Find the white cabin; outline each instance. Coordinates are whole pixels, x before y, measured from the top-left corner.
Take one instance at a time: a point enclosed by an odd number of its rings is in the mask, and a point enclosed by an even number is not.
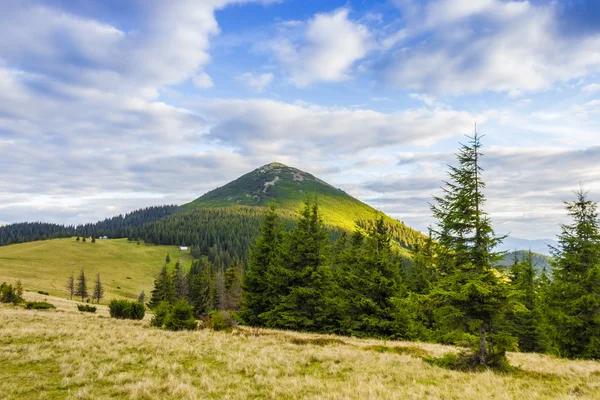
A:
[[[180,246],[180,251],[188,251],[188,247],[186,246]]]

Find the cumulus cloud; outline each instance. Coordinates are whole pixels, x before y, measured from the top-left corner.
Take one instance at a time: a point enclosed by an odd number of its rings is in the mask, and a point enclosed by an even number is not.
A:
[[[515,93],[548,89],[554,84],[569,81],[600,69],[600,33],[586,32],[579,35],[566,35],[561,30],[559,7],[554,3],[537,5],[526,1],[483,0],[479,1],[455,0],[439,0],[426,3],[402,0],[397,2],[408,17],[404,28],[392,33],[382,41],[384,49],[391,48],[389,52],[384,53],[376,68],[386,80],[400,88],[433,93],[460,94],[486,91],[509,92]]]
[[[274,53],[277,59],[286,66],[290,74],[290,80],[299,87],[304,87],[319,81],[328,82],[342,81],[351,78],[354,63],[366,56],[372,47],[372,40],[371,33],[365,25],[349,19],[349,9],[342,8],[329,13],[317,13],[304,27],[302,24],[303,34],[298,40],[287,36],[276,39],[270,43],[270,48]]]
[[[259,92],[263,92],[272,82],[275,76],[271,73],[265,73],[257,75],[247,72],[238,76],[237,79],[246,86],[254,91]]]
[[[193,82],[196,87],[200,89],[206,89],[214,87],[214,84],[211,77],[205,72],[200,73],[194,77]]]

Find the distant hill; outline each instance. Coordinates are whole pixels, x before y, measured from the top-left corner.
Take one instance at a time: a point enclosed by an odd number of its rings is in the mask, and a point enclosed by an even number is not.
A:
[[[550,262],[552,259],[552,257],[546,255],[533,252],[533,262],[535,270],[539,273],[545,268],[550,272],[551,270],[551,266]],[[508,252],[503,260],[498,265],[505,266],[509,266],[513,264],[516,256],[518,261],[522,261],[528,254],[528,250],[518,250],[516,251]]]
[[[194,246],[220,268],[234,262],[245,262],[251,245],[259,233],[262,218],[269,204],[274,200],[286,226],[291,228],[306,198],[318,201],[325,223],[333,238],[354,230],[357,225],[366,230],[379,214],[375,209],[307,172],[278,163],[272,163],[256,169],[225,185],[209,192],[189,203],[179,206],[152,207],[102,221],[95,224],[88,224],[75,227],[50,224],[15,224],[0,228],[0,245],[36,240],[79,235],[108,236],[112,238],[127,237],[161,245],[183,245]],[[389,217],[384,216],[391,233],[395,247],[403,254],[414,244],[425,239],[422,234]]]
[[[550,246],[555,246],[559,243],[552,239],[544,239],[532,240],[510,237],[506,238],[501,246],[499,246],[499,251],[509,251],[509,252],[517,250],[530,250],[537,253],[550,256]]]

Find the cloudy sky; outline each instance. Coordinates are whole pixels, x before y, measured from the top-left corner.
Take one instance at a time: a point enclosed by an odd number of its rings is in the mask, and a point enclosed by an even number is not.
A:
[[[312,173],[360,199],[423,231],[430,222],[428,202],[439,190],[447,163],[454,163],[454,151],[476,122],[486,144],[483,165],[488,186],[488,208],[499,232],[530,239],[554,237],[565,217],[561,201],[570,199],[581,182],[600,201],[600,4],[595,0],[514,1],[492,0],[163,0],[8,0],[0,2],[0,179],[0,224],[28,220],[73,223],[93,221],[148,205],[184,203],[261,165],[276,160]]]

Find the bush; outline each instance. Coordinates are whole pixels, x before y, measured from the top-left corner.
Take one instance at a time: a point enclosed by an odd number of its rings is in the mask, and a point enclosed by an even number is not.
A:
[[[180,300],[172,306],[170,311],[164,319],[164,325],[165,329],[173,331],[188,330],[195,330],[198,324],[194,316],[193,307],[184,300]]]
[[[25,306],[26,309],[43,310],[51,309],[55,309],[56,308],[53,304],[45,302],[27,302]]]
[[[144,318],[145,314],[145,308],[143,304],[137,302],[125,300],[121,300],[113,299],[109,304],[109,310],[111,318],[124,319],[131,319],[140,320]]]
[[[97,308],[86,304],[87,305],[77,305],[78,310],[82,312],[86,312],[95,313],[97,310]]]
[[[49,296],[49,293],[44,291],[37,291],[38,294],[40,294],[44,295]]]
[[[208,315],[207,323],[208,327],[216,331],[231,331],[233,327],[237,325],[237,323],[230,312],[226,311],[211,311]]]
[[[0,285],[0,303],[7,303],[18,304],[24,301],[22,297],[23,291],[22,286],[20,281],[18,281],[14,286],[6,283],[5,282]]]
[[[130,314],[129,318],[132,319],[137,320],[141,320],[144,318],[145,314],[145,307],[143,303],[140,303],[136,301],[131,301],[130,304]]]
[[[171,304],[165,301],[161,301],[158,305],[154,310],[154,315],[150,322],[151,326],[153,326],[161,328],[164,324],[165,318],[170,314],[171,310]]]

